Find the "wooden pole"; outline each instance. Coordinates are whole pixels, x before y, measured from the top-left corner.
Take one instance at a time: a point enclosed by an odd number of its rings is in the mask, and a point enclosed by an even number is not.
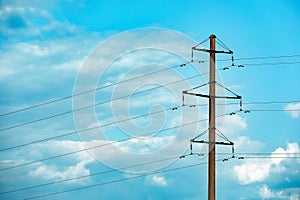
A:
[[[209,151],[208,170],[208,200],[215,200],[215,51],[215,42],[216,36],[212,34],[211,36],[210,34],[210,74],[209,95]]]

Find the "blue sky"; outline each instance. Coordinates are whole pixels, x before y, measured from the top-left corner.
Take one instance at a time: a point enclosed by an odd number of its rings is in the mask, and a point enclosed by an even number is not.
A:
[[[102,87],[165,68],[162,72],[102,89],[95,92],[36,108],[0,117],[0,129],[32,121],[65,112],[91,104],[108,101],[95,107],[14,128],[0,132],[0,193],[13,190],[86,175],[86,178],[0,195],[0,199],[21,199],[130,177],[157,170],[166,170],[187,165],[203,163],[199,166],[167,173],[163,172],[125,181],[49,196],[41,199],[175,199],[207,199],[207,157],[189,156],[183,159],[171,159],[167,161],[94,176],[89,175],[100,172],[181,155],[188,151],[190,139],[207,128],[207,121],[179,128],[183,124],[207,118],[207,107],[181,107],[173,111],[169,108],[181,105],[181,91],[205,83],[207,79],[208,63],[193,63],[181,68],[166,69],[191,60],[190,48],[214,33],[233,51],[236,64],[276,63],[281,62],[299,62],[299,56],[291,57],[248,60],[237,60],[246,57],[281,56],[300,55],[300,12],[300,4],[297,0],[279,1],[256,0],[252,1],[144,1],[104,1],[88,0],[42,1],[0,0],[0,114],[5,113],[98,87]],[[276,112],[271,111],[243,113],[218,118],[218,128],[231,140],[235,142],[235,151],[242,153],[266,153],[267,157],[281,155],[281,158],[248,158],[241,160],[235,159],[217,163],[217,199],[300,199],[300,160],[290,153],[300,152],[300,111],[283,111],[300,109],[300,71],[299,64],[282,64],[278,65],[247,65],[243,68],[233,67],[226,71],[219,71],[218,76],[221,83],[243,97],[243,102],[294,101],[289,103],[244,105],[247,110],[284,110]],[[4,149],[96,126],[115,122],[140,115],[146,116],[109,126],[4,151]],[[116,141],[132,137],[138,138],[100,148],[45,161],[38,160],[104,144],[108,141]],[[218,115],[238,110],[239,106],[218,106]],[[187,97],[186,102],[193,104],[206,104],[206,100]],[[200,73],[202,76],[172,85],[165,85]],[[130,94],[161,85],[165,87],[134,95]],[[230,61],[217,61],[217,68],[231,65]],[[230,148],[218,146],[218,153],[230,153]],[[207,55],[196,52],[195,59],[207,60]],[[195,152],[208,152],[204,146],[195,146]],[[205,87],[196,91],[205,93],[209,88]],[[1,169],[24,164],[26,165],[5,170]],[[109,100],[128,95],[127,99]],[[230,58],[223,55],[217,55],[217,59]],[[218,88],[218,92],[230,95]],[[179,126],[163,132],[158,131]],[[33,161],[40,161],[33,164],[25,164]],[[148,112],[158,112],[148,116]],[[218,159],[226,156],[219,154]],[[209,47],[206,42],[203,47]]]

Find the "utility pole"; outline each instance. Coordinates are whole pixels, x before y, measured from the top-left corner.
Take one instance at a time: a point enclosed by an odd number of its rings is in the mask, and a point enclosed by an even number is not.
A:
[[[210,38],[210,70],[209,91],[209,152],[208,171],[208,200],[215,200],[215,40],[216,36],[212,34],[211,34],[209,38]]]
[[[209,148],[208,169],[208,200],[215,200],[216,197],[215,192],[215,178],[216,180],[215,171],[216,167],[215,165],[216,161],[215,156],[215,145],[228,145],[232,147],[232,158],[234,158],[234,143],[232,142],[218,130],[216,129],[215,118],[216,120],[215,109],[215,101],[217,98],[230,99],[240,99],[240,111],[242,111],[242,97],[236,94],[229,89],[219,83],[216,82],[215,75],[216,71],[215,66],[215,56],[217,53],[226,54],[231,54],[232,58],[232,66],[236,66],[234,64],[233,52],[221,41],[212,33],[209,37],[192,48],[192,62],[194,62],[193,56],[195,51],[199,51],[211,54],[210,56],[209,82],[206,84],[200,85],[184,91],[182,91],[182,105],[185,105],[184,100],[184,95],[191,95],[195,96],[209,99],[209,128],[207,129],[197,136],[190,140],[190,148],[191,152],[190,155],[194,155],[192,144],[197,143],[208,144]],[[222,96],[216,95],[215,88],[216,84],[230,92],[234,96]],[[203,87],[208,84],[209,84],[209,94],[204,94],[193,92],[191,91]],[[210,49],[201,48],[200,45],[209,40],[210,42]],[[202,136],[207,133],[208,131],[209,137],[208,141],[198,139]],[[220,141],[216,141],[216,130],[218,131],[218,135],[227,142]],[[226,50],[216,50],[216,42]],[[228,158],[223,160],[227,162]],[[235,114],[233,111],[231,114]]]

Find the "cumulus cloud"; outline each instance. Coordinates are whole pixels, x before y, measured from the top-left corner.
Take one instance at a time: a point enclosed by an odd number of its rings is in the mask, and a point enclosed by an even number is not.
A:
[[[83,152],[79,154],[70,155],[69,158],[61,160],[55,160],[54,162],[50,162],[53,160],[49,160],[48,164],[38,162],[35,165],[27,167],[30,169],[29,176],[36,177],[49,180],[58,180],[67,179],[75,177],[89,175],[91,171],[87,168],[87,164],[91,163],[95,160],[86,152]],[[29,151],[28,151],[26,155],[27,159],[33,160],[37,160],[37,158],[41,156],[44,157],[49,157],[48,154],[55,155],[60,155],[64,153],[73,152],[82,149],[82,143],[79,141],[73,141],[65,140],[63,141],[52,141],[41,143],[37,145]],[[22,162],[28,163],[28,161],[24,160]],[[70,181],[73,183],[78,181],[74,181]]]
[[[299,200],[299,193],[300,189],[299,188],[278,190],[273,190],[266,185],[264,183],[259,189],[259,194],[262,199],[276,199],[293,200]]]
[[[223,122],[218,120],[218,126],[221,128],[219,128],[224,134],[228,134],[232,135],[237,133],[240,131],[246,130],[247,128],[247,124],[246,119],[237,114],[233,115],[229,115],[224,117],[223,125],[221,122]]]
[[[261,150],[264,146],[265,148],[265,144],[259,141],[251,140],[249,137],[245,136],[241,136],[234,139],[235,147],[237,152],[253,152]]]
[[[254,182],[260,182],[264,180],[268,177],[270,171],[271,163],[267,162],[261,162],[257,160],[252,163],[236,166],[234,168],[235,171],[238,175],[238,179],[241,184],[248,184]]]
[[[275,150],[271,155],[272,159],[255,159],[247,160],[245,164],[239,165],[234,166],[234,170],[237,175],[239,182],[244,185],[257,182],[261,182],[267,179],[269,176],[271,172],[276,173],[281,173],[287,170],[287,168],[282,163],[285,161],[290,161],[286,158],[289,157],[295,157],[295,154],[291,154],[296,152],[300,152],[300,151],[299,147],[297,143],[288,143],[287,146],[286,150],[280,147]],[[299,159],[298,158],[298,163],[300,163]],[[279,158],[274,158],[276,157],[281,157]]]
[[[13,38],[14,40],[22,38],[35,38],[39,37],[40,39],[46,36],[50,38],[53,33],[57,36],[61,35],[78,33],[79,28],[71,24],[67,21],[61,21],[54,19],[50,12],[45,9],[33,4],[31,5],[23,5],[22,7],[18,4],[14,4],[6,3],[0,10],[0,35],[4,38],[9,39]]]
[[[56,165],[47,165],[43,164],[38,167],[34,170],[29,173],[30,176],[35,176],[43,179],[54,180],[62,180],[71,178],[76,177],[90,175],[90,170],[86,168],[86,164],[90,162],[88,161],[82,161],[73,166],[70,166],[65,169],[61,169]],[[73,180],[66,183],[72,183],[77,182],[81,183],[83,182],[79,179],[77,180]]]
[[[284,109],[288,114],[290,114],[292,118],[299,118],[300,114],[300,103],[289,103],[291,104],[287,104]],[[294,110],[296,111],[293,111]]]
[[[155,176],[152,177],[152,185],[163,186],[167,186],[167,182],[164,176],[153,175]]]
[[[259,190],[259,195],[260,195],[262,199],[267,199],[274,198],[275,196],[273,192],[269,189],[267,185],[263,185]]]

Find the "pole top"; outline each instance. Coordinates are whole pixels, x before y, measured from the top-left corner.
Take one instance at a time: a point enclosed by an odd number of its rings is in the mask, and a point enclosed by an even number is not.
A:
[[[212,34],[211,33],[210,38],[216,38],[216,35]]]

